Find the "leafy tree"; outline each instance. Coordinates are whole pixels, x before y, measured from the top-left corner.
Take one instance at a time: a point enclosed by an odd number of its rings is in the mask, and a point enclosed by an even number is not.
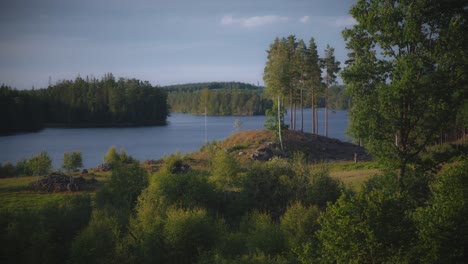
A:
[[[299,261],[304,262],[308,260],[312,261],[316,256],[318,248],[318,240],[316,233],[319,229],[318,219],[320,214],[320,212],[316,206],[307,207],[303,206],[299,201],[289,206],[285,213],[280,219],[280,226],[287,239],[290,251],[294,253]]]
[[[408,213],[412,210],[414,205],[408,196],[398,191],[398,183],[394,177],[390,175],[381,176],[376,180],[370,182],[360,191],[354,195],[342,195],[335,204],[330,204],[321,216],[319,221],[321,229],[318,233],[318,237],[321,244],[320,254],[325,262],[368,263],[402,263],[413,262],[417,261],[411,258],[411,248],[415,234],[414,225]]]
[[[410,2],[406,1],[360,0],[351,8],[350,13],[358,23],[351,29],[346,29],[343,33],[347,46],[352,52],[346,68],[343,72],[342,76],[353,99],[353,106],[350,112],[350,129],[354,137],[362,139],[373,154],[391,168],[399,169],[398,177],[402,180],[406,175],[407,169],[410,164],[420,165],[419,154],[426,151],[426,146],[434,142],[436,136],[453,124],[466,92],[468,80],[467,68],[468,54],[466,49],[467,37],[466,2],[462,0],[450,1],[422,1]]]
[[[0,165],[0,178],[7,177],[13,177],[17,175],[18,175],[17,169],[16,168],[12,163],[8,162],[4,164],[2,165],[4,166]]]
[[[284,253],[287,249],[287,242],[284,234],[278,225],[274,223],[269,214],[255,211],[245,216],[240,225],[240,230],[246,237],[246,244],[249,252],[261,252],[267,255],[276,255]]]
[[[81,152],[73,151],[75,152],[69,153],[70,152],[65,152],[63,156],[62,168],[63,168],[68,171],[74,170],[79,168],[82,167],[83,167],[82,158]]]
[[[163,233],[166,242],[169,249],[169,259],[167,263],[195,263],[200,253],[209,249],[215,244],[217,236],[216,226],[207,214],[205,210],[201,209],[183,210],[185,209],[171,209],[167,211],[167,218],[164,226]]]
[[[114,263],[114,253],[121,231],[117,219],[105,211],[95,210],[91,220],[87,227],[79,234],[73,242],[71,249],[71,263],[97,263]]]
[[[105,155],[103,159],[105,163],[116,163],[120,161],[120,157],[115,146],[112,146]]]
[[[34,175],[42,175],[47,173],[51,171],[52,167],[52,161],[47,152],[43,151],[36,156],[31,157],[28,161],[28,165],[26,166],[32,171],[30,172]]]
[[[228,190],[239,185],[239,180],[238,175],[240,167],[236,159],[230,155],[224,150],[218,150],[215,154],[211,161],[212,165],[212,172],[211,180],[223,189]]]
[[[425,207],[418,208],[414,215],[419,241],[419,255],[423,262],[430,263],[463,263],[468,261],[468,226],[465,217],[468,213],[468,181],[466,172],[468,171],[468,163],[466,160],[461,164],[451,168],[443,173],[441,177],[436,180],[433,189],[432,196]]]

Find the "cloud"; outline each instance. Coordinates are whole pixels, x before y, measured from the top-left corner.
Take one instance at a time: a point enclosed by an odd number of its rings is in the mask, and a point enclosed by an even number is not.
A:
[[[309,22],[310,21],[310,17],[308,16],[302,16],[304,17],[300,18],[300,22],[305,23]]]
[[[222,18],[221,23],[223,25],[239,25],[243,27],[249,28],[256,27],[273,24],[276,23],[280,22],[284,22],[288,20],[288,17],[278,16],[273,15],[267,16],[257,16],[246,18],[235,18],[231,15],[227,15]]]
[[[339,17],[335,19],[334,24],[337,27],[343,27],[352,26],[356,24],[357,24],[357,22],[354,18],[350,16],[345,16],[347,17]]]

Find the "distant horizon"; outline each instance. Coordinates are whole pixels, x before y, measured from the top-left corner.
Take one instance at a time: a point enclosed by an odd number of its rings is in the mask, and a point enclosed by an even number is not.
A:
[[[220,0],[204,0],[196,2],[181,0],[166,2],[157,0],[127,1],[85,0],[77,2],[48,0],[27,2],[19,1],[0,1],[0,83],[20,90],[47,87],[51,78],[53,84],[60,80],[68,80],[85,75],[100,77],[109,72],[117,76],[148,81],[155,86],[163,86],[210,81],[223,82],[235,81],[263,85],[263,71],[267,57],[266,51],[275,38],[293,35],[307,43],[311,37],[315,37],[319,56],[323,56],[327,43],[335,48],[335,56],[343,65],[348,53],[341,32],[357,23],[348,13],[355,0],[300,0],[287,2],[279,0],[240,1]]]

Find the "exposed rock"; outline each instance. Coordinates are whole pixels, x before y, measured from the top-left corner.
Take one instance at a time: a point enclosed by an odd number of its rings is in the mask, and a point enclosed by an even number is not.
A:
[[[254,153],[250,156],[254,159],[257,160],[265,161],[270,159],[275,156],[275,154],[273,150],[269,147],[272,144],[266,144],[268,145],[264,145],[256,149]]]

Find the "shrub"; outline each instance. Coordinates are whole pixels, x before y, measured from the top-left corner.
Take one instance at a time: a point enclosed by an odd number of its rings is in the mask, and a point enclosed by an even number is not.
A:
[[[468,161],[465,160],[460,166],[454,167],[443,173],[441,177],[437,179],[432,191],[432,196],[425,207],[418,208],[413,218],[415,219],[420,243],[419,254],[425,263],[468,263],[468,224],[465,217],[468,215]]]
[[[167,212],[167,217],[163,232],[165,240],[169,248],[169,263],[194,263],[199,255],[201,253],[210,249],[215,243],[217,236],[216,226],[203,209],[192,209],[188,210],[180,209],[169,209]]]

